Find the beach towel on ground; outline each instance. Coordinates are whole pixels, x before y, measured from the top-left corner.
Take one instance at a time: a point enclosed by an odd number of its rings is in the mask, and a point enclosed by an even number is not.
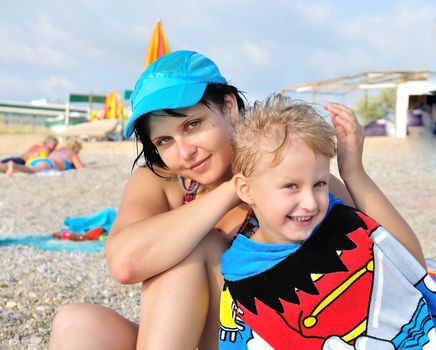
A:
[[[376,350],[419,349],[428,350],[436,348],[435,318],[436,314],[436,284],[422,267],[396,239],[370,218],[352,208],[340,205],[334,207],[317,230],[296,250],[288,244],[266,245],[252,241],[241,235],[237,237],[230,249],[223,254],[221,267],[225,280],[225,284],[221,299],[220,322],[220,349],[251,349]],[[236,263],[244,256],[244,263]],[[291,254],[282,254],[290,248]]]
[[[99,240],[78,242],[66,240],[62,240],[54,238],[50,235],[22,235],[14,237],[4,237],[0,238],[0,247],[13,246],[20,246],[31,247],[51,251],[76,251],[96,253],[104,251],[104,242]]]
[[[53,251],[72,251],[95,252],[102,252],[104,248],[104,241],[100,240],[86,241],[72,241],[55,238],[51,235],[19,235],[21,236],[7,237],[0,238],[0,246],[24,246]],[[68,230],[82,234],[98,227],[103,227],[105,231],[109,232],[116,217],[116,209],[106,208],[89,216],[71,217],[64,219],[64,226],[63,230]]]
[[[48,170],[43,170],[35,173],[32,175],[43,176],[61,176],[62,172],[60,170],[54,169],[46,169]],[[27,174],[25,175],[30,175],[28,174]]]
[[[106,208],[93,214],[85,216],[75,217],[69,217],[64,220],[65,230],[73,231],[77,233],[84,233],[94,228],[99,227],[104,227],[105,231],[109,232],[115,219],[116,215],[116,210],[111,208]]]

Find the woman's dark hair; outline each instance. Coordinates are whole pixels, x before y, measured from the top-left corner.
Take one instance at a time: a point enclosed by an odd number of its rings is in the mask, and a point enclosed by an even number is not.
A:
[[[151,112],[138,118],[135,122],[135,136],[137,144],[142,143],[142,150],[137,149],[137,156],[133,163],[132,170],[143,155],[145,161],[145,165],[158,176],[162,176],[155,171],[154,166],[160,167],[167,170],[168,168],[161,158],[155,146],[150,139],[149,117],[155,113]],[[239,112],[241,113],[245,110],[244,94],[235,87],[227,84],[209,84],[206,89],[201,100],[198,102],[210,108],[210,104],[212,103],[221,108],[223,108],[225,104],[224,95],[234,94],[237,102]],[[182,117],[186,117],[186,115],[174,109],[164,109],[163,111],[171,116]]]

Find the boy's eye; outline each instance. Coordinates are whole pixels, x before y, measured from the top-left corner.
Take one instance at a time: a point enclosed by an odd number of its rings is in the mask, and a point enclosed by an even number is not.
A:
[[[289,189],[293,190],[297,189],[297,185],[295,184],[287,184],[285,187]]]
[[[314,187],[322,187],[327,185],[328,184],[324,181],[320,181],[316,183]]]

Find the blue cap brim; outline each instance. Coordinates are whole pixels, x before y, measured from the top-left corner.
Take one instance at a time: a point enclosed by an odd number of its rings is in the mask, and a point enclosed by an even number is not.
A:
[[[133,134],[135,126],[135,121],[140,117],[150,112],[166,109],[174,109],[190,107],[198,103],[203,96],[208,84],[203,82],[186,83],[186,82],[180,85],[172,86],[157,91],[151,94],[144,93],[145,95],[142,99],[140,95],[135,97],[135,101],[138,101],[132,108],[134,112],[127,123],[124,130],[124,137],[128,139]]]

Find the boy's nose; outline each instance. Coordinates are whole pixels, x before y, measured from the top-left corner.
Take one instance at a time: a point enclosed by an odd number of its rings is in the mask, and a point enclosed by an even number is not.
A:
[[[309,211],[312,211],[316,209],[317,207],[317,202],[314,194],[313,191],[307,190],[309,191],[304,191],[304,193],[302,193],[301,201],[300,202],[300,206],[305,209]]]

